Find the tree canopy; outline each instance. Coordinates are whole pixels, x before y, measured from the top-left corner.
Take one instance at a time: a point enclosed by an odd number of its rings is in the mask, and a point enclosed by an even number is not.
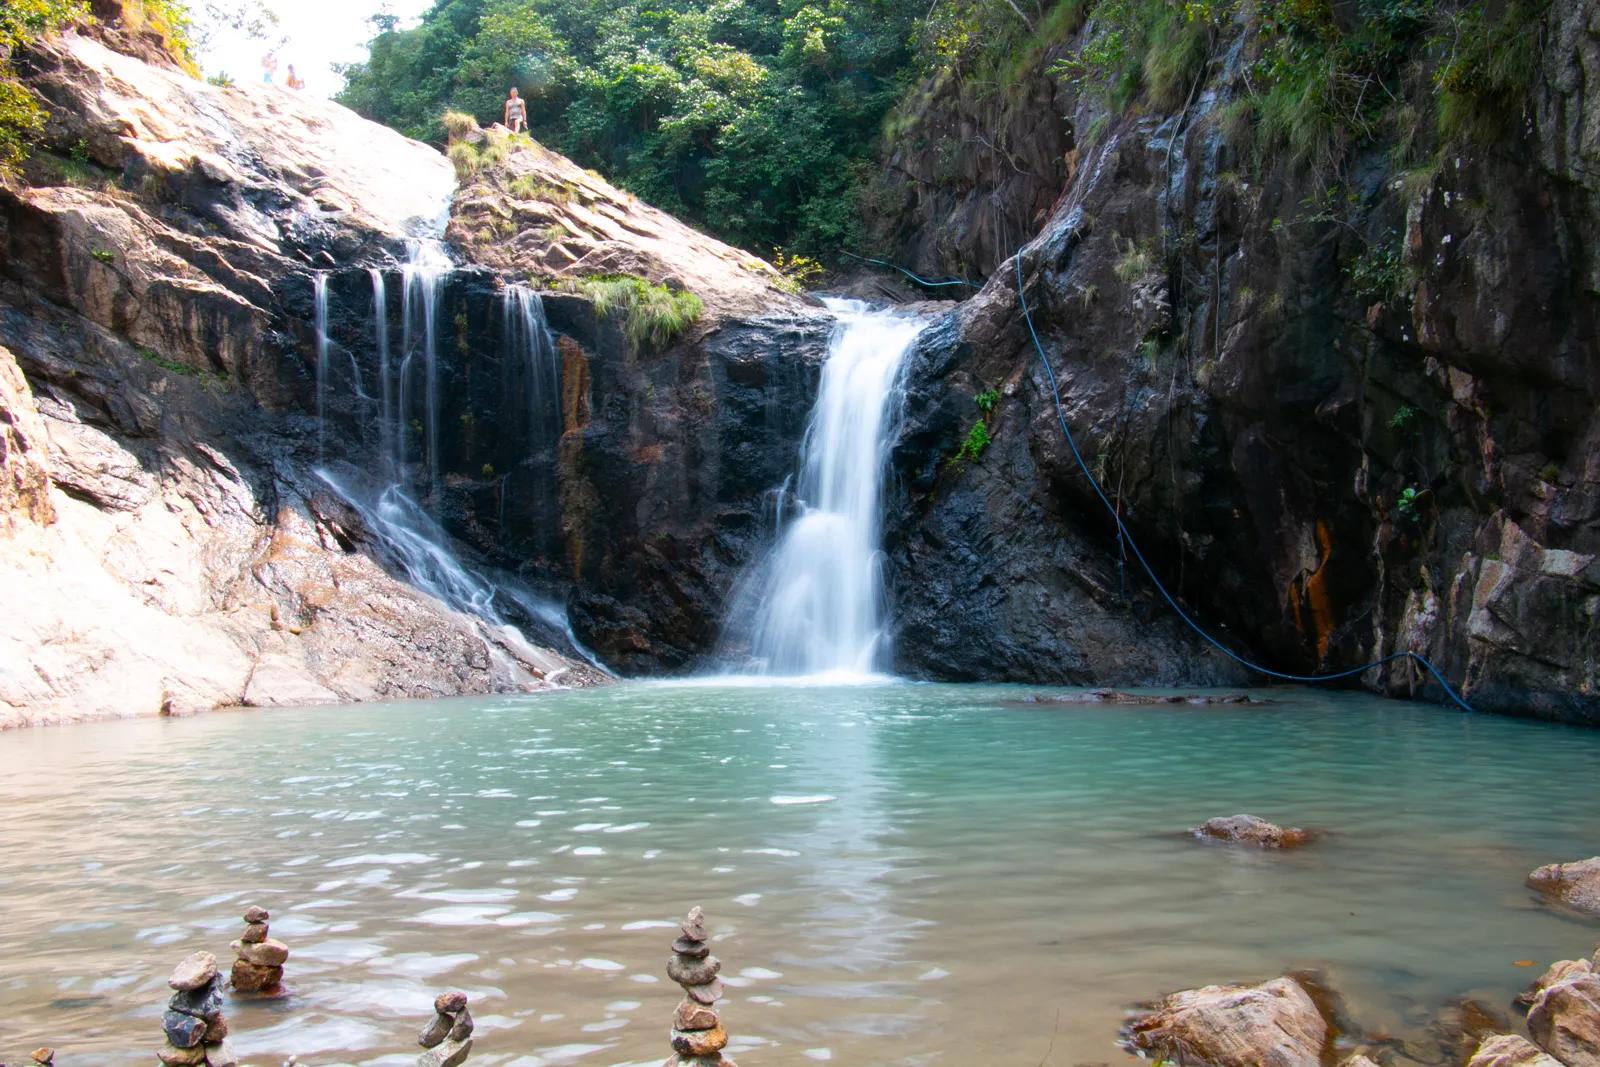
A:
[[[927,5],[896,0],[439,0],[415,28],[400,30],[392,18],[375,18],[370,59],[346,69],[347,86],[340,99],[361,113],[423,139],[441,140],[440,116],[447,108],[468,111],[484,122],[499,118],[508,87],[515,85],[528,100],[529,126],[536,137],[657,205],[699,221],[724,238],[752,247],[782,246],[828,252],[853,240],[854,190],[866,170],[882,118],[915,74],[916,31]]]

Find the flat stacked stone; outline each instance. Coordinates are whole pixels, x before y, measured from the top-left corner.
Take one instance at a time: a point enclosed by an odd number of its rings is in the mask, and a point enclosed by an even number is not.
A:
[[[268,937],[270,912],[263,908],[253,905],[242,915],[247,927],[239,940],[232,942],[231,947],[237,957],[232,967],[230,981],[234,991],[244,993],[276,993],[280,991],[284,965],[289,955],[287,945]]]
[[[229,1029],[222,1010],[221,990],[223,982],[215,956],[208,952],[198,952],[182,961],[167,980],[174,993],[163,1016],[163,1029],[168,1042],[156,1055],[165,1067],[237,1067],[239,1062],[227,1040]]]
[[[719,976],[721,962],[710,954],[703,910],[695,906],[680,926],[680,934],[671,947],[674,954],[667,964],[667,975],[683,988],[685,995],[675,1014],[670,1038],[674,1054],[663,1067],[736,1067],[733,1060],[721,1055],[729,1040],[714,1006],[725,990]]]
[[[472,1047],[471,1035],[474,1029],[474,1023],[467,1007],[468,999],[463,992],[450,992],[440,995],[434,1002],[435,1018],[419,1035],[419,1044],[426,1050],[417,1060],[418,1067],[456,1067],[467,1059]]]
[[[55,1051],[49,1047],[42,1047],[35,1050],[31,1055],[31,1059],[33,1063],[42,1067],[53,1067]]]

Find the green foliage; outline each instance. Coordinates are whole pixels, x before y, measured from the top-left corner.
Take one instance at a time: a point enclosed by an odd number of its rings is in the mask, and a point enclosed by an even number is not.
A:
[[[986,418],[995,409],[1000,399],[1000,394],[997,389],[989,388],[977,394],[975,401],[979,409]]]
[[[1413,429],[1421,413],[1417,407],[1409,404],[1403,404],[1388,421],[1389,430],[1396,432],[1406,432]]]
[[[524,174],[516,177],[509,182],[507,189],[512,196],[520,200],[531,201],[540,201],[563,204],[571,202],[573,191],[570,187],[553,185],[529,174]]]
[[[1433,43],[1446,54],[1435,73],[1438,125],[1443,138],[1495,142],[1524,115],[1542,51],[1544,19],[1550,0],[1512,0],[1495,6],[1493,14],[1486,3],[1472,3],[1449,17]]]
[[[17,78],[9,60],[11,52],[57,30],[68,23],[89,17],[87,0],[5,0],[0,5],[0,176],[12,172],[27,157],[29,146],[44,128],[46,115],[34,97]]]
[[[111,264],[116,262],[116,254],[112,251],[101,249],[95,249],[90,252],[91,258],[104,264]]]
[[[1345,268],[1357,295],[1364,300],[1371,302],[1392,300],[1401,294],[1407,282],[1407,273],[1403,263],[1403,255],[1399,233],[1391,232],[1385,242],[1372,244],[1356,259]]]
[[[1123,110],[1143,95],[1159,108],[1174,109],[1184,104],[1206,64],[1217,29],[1233,15],[1238,1],[1206,3],[1175,3],[1170,0],[1101,0],[1090,9],[1095,29],[1078,54],[1059,61],[1051,69],[1057,76],[1083,82],[1106,99],[1115,110]]]
[[[1396,510],[1401,517],[1409,521],[1414,521],[1420,514],[1422,500],[1424,492],[1411,485],[1403,490],[1396,499]]]
[[[788,253],[775,248],[771,262],[772,266],[779,273],[779,284],[790,291],[798,294],[815,285],[825,272],[824,268],[818,260],[796,253]]]
[[[703,309],[702,301],[692,293],[675,291],[632,275],[612,275],[583,278],[577,282],[578,291],[592,299],[596,312],[602,317],[620,316],[630,345],[637,349],[647,344],[660,348],[684,332],[699,319]]]
[[[961,446],[952,458],[950,464],[956,467],[963,467],[979,458],[993,440],[986,421],[980,418],[970,429]]]
[[[1148,276],[1153,272],[1155,263],[1155,253],[1149,245],[1141,244],[1129,239],[1114,268],[1115,275],[1124,283],[1131,284]]]
[[[235,86],[235,80],[225,71],[219,71],[206,77],[207,83],[220,88],[230,88]]]
[[[509,86],[517,86],[527,102],[530,130],[540,140],[660,207],[688,217],[726,239],[754,248],[780,246],[811,255],[855,243],[860,224],[854,202],[872,163],[879,121],[914,77],[912,32],[926,8],[903,0],[798,0],[702,3],[697,0],[438,0],[414,29],[401,30],[393,20],[375,21],[368,61],[348,67],[342,101],[359,112],[422,139],[443,140],[446,108],[498,121]]]
[[[478,128],[477,120],[471,115],[457,110],[446,110],[442,115],[440,121],[449,139],[453,141],[465,136]]]
[[[477,177],[483,166],[482,156],[477,146],[465,141],[460,141],[450,145],[447,154],[454,167],[458,180],[467,181]]]
[[[134,34],[147,33],[159,38],[163,50],[191,75],[198,77],[200,73],[195,57],[194,26],[188,4],[183,0],[122,0],[122,22],[126,30]]]

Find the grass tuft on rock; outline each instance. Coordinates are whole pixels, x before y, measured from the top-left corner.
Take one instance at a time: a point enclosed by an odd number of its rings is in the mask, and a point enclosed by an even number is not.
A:
[[[702,316],[703,302],[691,292],[673,290],[633,275],[588,276],[576,282],[578,291],[591,299],[598,314],[603,317],[621,316],[625,336],[636,349],[646,344],[661,348],[690,328]]]

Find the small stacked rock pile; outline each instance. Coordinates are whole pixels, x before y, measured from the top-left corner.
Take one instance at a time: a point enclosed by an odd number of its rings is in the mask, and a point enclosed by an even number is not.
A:
[[[234,990],[243,993],[261,992],[271,994],[279,991],[283,974],[283,966],[289,955],[288,947],[281,942],[268,938],[270,913],[264,908],[252,906],[243,915],[246,928],[240,939],[230,944],[237,957],[232,967],[230,981]]]
[[[222,981],[215,956],[208,952],[198,952],[185,959],[174,971],[167,982],[174,991],[163,1018],[163,1028],[168,1042],[157,1054],[160,1062],[168,1067],[238,1067],[238,1060],[227,1043],[228,1025],[222,1011],[221,987]]]
[[[436,1017],[420,1034],[419,1043],[426,1051],[417,1059],[418,1067],[456,1067],[466,1060],[472,1048],[471,1036],[475,1025],[467,1008],[468,997],[463,992],[450,992],[440,995],[434,1002]]]
[[[736,1067],[733,1061],[721,1055],[729,1040],[714,1006],[723,993],[723,984],[718,976],[721,962],[710,954],[703,910],[696,906],[688,914],[680,929],[680,935],[672,944],[673,956],[667,964],[667,975],[684,989],[685,997],[676,1010],[671,1037],[674,1054],[663,1067]]]

